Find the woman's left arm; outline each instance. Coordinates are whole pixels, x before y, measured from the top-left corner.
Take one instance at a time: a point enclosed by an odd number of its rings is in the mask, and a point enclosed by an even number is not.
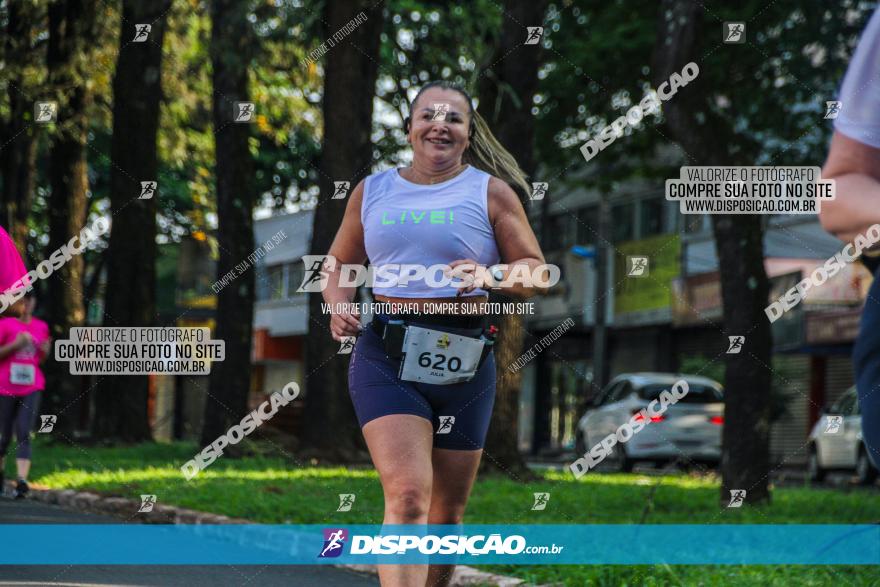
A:
[[[502,263],[508,265],[504,272],[503,284],[514,270],[514,283],[501,287],[499,291],[505,295],[526,299],[538,294],[544,295],[550,287],[534,283],[528,284],[520,283],[517,275],[536,275],[536,269],[545,263],[540,246],[529,222],[523,206],[514,190],[503,180],[492,177],[489,182],[488,191],[488,209]],[[538,281],[545,281],[549,276],[545,275]]]

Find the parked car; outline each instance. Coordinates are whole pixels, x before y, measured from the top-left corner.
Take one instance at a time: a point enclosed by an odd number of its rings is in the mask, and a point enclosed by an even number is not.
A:
[[[856,389],[854,385],[826,410],[822,410],[822,415],[813,427],[809,436],[809,447],[807,473],[809,480],[817,482],[822,481],[829,470],[846,471],[855,471],[858,481],[863,484],[871,484],[877,479],[878,471],[870,461],[862,436],[861,419]]]
[[[629,472],[637,461],[651,461],[659,464],[682,457],[688,460],[718,464],[721,453],[721,433],[724,420],[723,387],[718,382],[705,377],[683,374],[642,372],[618,375],[603,389],[578,422],[576,448],[579,456],[588,451],[608,435],[616,433],[617,429],[679,380],[684,379],[688,385],[688,393],[676,403],[669,405],[665,413],[654,417],[637,433],[625,443],[618,443],[606,459],[617,470]]]

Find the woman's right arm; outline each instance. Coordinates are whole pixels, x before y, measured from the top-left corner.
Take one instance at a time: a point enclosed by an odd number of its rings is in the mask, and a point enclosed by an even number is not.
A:
[[[342,264],[354,264],[363,265],[367,259],[364,241],[364,236],[360,213],[363,198],[364,184],[363,179],[354,189],[348,201],[343,219],[328,253],[336,261],[331,268],[325,264],[325,270],[328,274],[327,284],[322,293],[324,299],[331,309],[331,320],[330,327],[333,338],[339,340],[346,336],[356,336],[360,331],[359,312],[351,304],[356,292],[356,287],[346,287],[339,284]]]
[[[6,345],[0,346],[0,360],[2,360],[26,346],[33,340],[29,333],[20,332],[13,341]]]
[[[856,235],[864,233],[869,227],[880,222],[880,149],[863,144],[836,131],[833,136],[829,156],[822,172],[822,179],[836,179],[836,199],[822,201],[819,217],[823,228],[845,242],[852,242]]]

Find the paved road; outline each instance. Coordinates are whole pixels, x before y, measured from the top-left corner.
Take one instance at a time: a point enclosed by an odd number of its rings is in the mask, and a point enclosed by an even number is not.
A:
[[[22,587],[50,586],[69,587],[130,586],[144,587],[163,586],[200,587],[250,586],[254,587],[299,586],[357,587],[378,585],[377,578],[327,566],[230,565],[224,566],[193,566],[165,565],[161,566],[107,565],[69,566],[63,565],[23,566],[0,566],[0,585]],[[56,523],[73,524],[119,523],[118,519],[100,515],[77,512],[34,501],[0,498],[0,540],[14,540],[15,536],[8,536],[2,528],[2,524]]]

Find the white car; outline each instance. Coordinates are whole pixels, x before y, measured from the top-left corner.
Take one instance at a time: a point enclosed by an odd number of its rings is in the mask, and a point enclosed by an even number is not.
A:
[[[818,482],[823,480],[827,471],[831,470],[850,471],[854,470],[859,482],[863,484],[871,484],[877,479],[878,471],[869,460],[862,436],[861,419],[856,389],[854,385],[826,410],[813,427],[809,436],[809,450],[807,470],[808,478],[812,481]]]
[[[616,470],[629,471],[636,461],[665,462],[681,458],[687,463],[691,461],[718,463],[721,453],[721,434],[724,420],[723,387],[718,382],[705,377],[682,374],[644,372],[618,375],[606,386],[578,422],[576,448],[579,456],[589,450],[644,408],[664,390],[669,390],[677,381],[684,379],[688,384],[688,393],[675,404],[670,404],[663,415],[652,417],[646,425],[626,442],[616,444],[607,460]]]

